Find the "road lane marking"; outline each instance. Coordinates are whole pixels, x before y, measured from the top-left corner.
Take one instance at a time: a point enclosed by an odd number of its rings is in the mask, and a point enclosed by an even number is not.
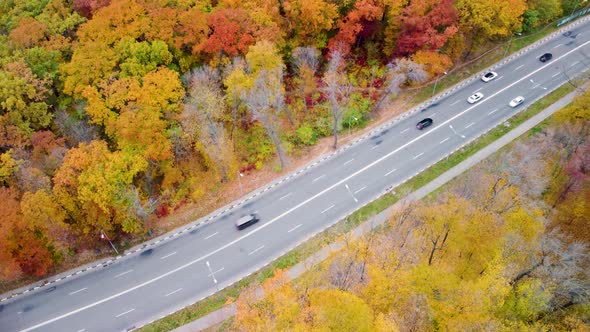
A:
[[[115,279],[129,273],[133,271],[133,269],[126,271],[115,276],[113,279]]]
[[[289,192],[289,193],[279,198],[279,200],[282,200],[292,195],[292,192]]]
[[[321,214],[323,214],[333,208],[335,206],[334,204],[324,210],[322,212],[321,210]]]
[[[382,162],[412,144],[433,133],[438,129],[446,126],[457,118],[476,107],[476,104],[457,114],[428,131],[424,132],[401,146],[382,156],[353,173],[314,195],[287,210],[274,218],[245,234],[206,254],[165,273],[107,297],[57,316],[21,330],[21,332],[27,332],[47,325],[54,322],[109,301],[158,281],[208,258],[251,236],[312,201],[346,182],[365,171]],[[511,88],[515,85],[528,78],[549,66],[552,63],[547,63],[500,90],[492,94],[481,102],[485,102],[491,98]],[[590,43],[590,41],[586,42],[556,58],[558,60],[567,56]]]
[[[460,99],[456,101],[449,105],[451,105],[452,106],[460,102],[461,100]]]
[[[559,47],[563,46],[563,44],[559,44],[555,46],[551,49],[555,49]]]
[[[312,180],[312,182],[315,182],[326,176],[325,174],[323,175],[322,175]]]
[[[387,176],[396,171],[398,169],[392,169],[392,170],[388,172],[383,176]]]
[[[474,93],[476,93],[480,91],[483,87],[480,87],[480,88],[474,91]]]
[[[177,289],[165,295],[165,297],[167,297],[178,292],[182,290],[184,288],[181,288]]]
[[[248,252],[248,256],[251,255],[260,250],[265,247],[263,246],[265,245],[261,245],[261,246],[249,253]]]
[[[346,165],[351,162],[355,160],[353,159],[355,158],[351,159],[345,162],[343,165]]]
[[[433,112],[435,113],[430,114],[430,117],[432,117],[437,114],[437,112]]]
[[[214,273],[209,273],[208,276],[210,277],[215,274],[224,270],[224,267],[221,267],[221,268],[215,271],[212,272]]]
[[[572,63],[571,62],[570,68],[578,64],[579,62],[580,61],[576,61]]]
[[[403,130],[399,133],[402,134],[409,130],[409,128],[407,128]]]
[[[83,332],[86,330],[84,329],[80,329],[82,330],[78,330],[77,332]]]
[[[560,72],[557,73],[551,76],[552,78],[560,75],[562,73]]]
[[[438,143],[441,144],[445,142],[451,138],[449,137],[448,137],[443,140]]]
[[[379,145],[376,145],[374,146],[369,150],[373,150],[379,147]]]
[[[465,129],[466,129],[470,127],[476,123],[474,122],[471,123],[466,126],[465,125]]]
[[[524,63],[523,65],[521,65],[515,68],[515,70],[519,70],[520,68],[524,67]]]
[[[220,232],[216,232],[206,237],[205,236],[205,240],[207,240],[218,234]]]
[[[69,295],[72,295],[83,291],[87,289],[87,287],[80,289],[76,291],[69,293]]]
[[[125,312],[115,316],[117,318],[127,314],[135,310],[136,309],[133,309],[129,310]]]
[[[418,158],[424,154],[424,152],[421,153],[417,155],[412,158],[414,160]]]
[[[173,252],[160,258],[161,259],[165,259],[176,254],[178,252]]]
[[[354,194],[356,194],[360,192],[365,189],[366,189],[366,186],[363,187],[355,191]]]
[[[502,77],[503,79],[503,75],[498,77],[495,79],[497,81],[501,79]]]
[[[302,226],[302,224],[300,224],[296,226],[289,230],[288,233],[292,232],[293,231]]]
[[[490,115],[494,113],[500,109],[497,108],[492,111],[487,114]]]

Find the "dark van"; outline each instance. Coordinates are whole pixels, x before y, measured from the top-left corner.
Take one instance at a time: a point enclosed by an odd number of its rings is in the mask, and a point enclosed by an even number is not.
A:
[[[240,230],[245,228],[259,221],[258,215],[254,214],[250,214],[245,216],[244,216],[237,220],[236,223],[236,228]]]

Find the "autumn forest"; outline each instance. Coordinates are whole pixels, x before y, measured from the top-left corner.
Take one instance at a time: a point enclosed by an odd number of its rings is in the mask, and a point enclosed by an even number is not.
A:
[[[95,248],[103,232],[115,240],[131,240],[149,235],[153,223],[183,204],[195,202],[246,170],[256,171],[266,165],[279,171],[304,149],[317,143],[320,138],[331,137],[336,148],[341,131],[368,123],[371,113],[385,107],[401,90],[428,82],[461,61],[465,61],[484,44],[502,41],[517,32],[529,32],[570,12],[578,3],[573,0],[341,0],[4,0],[0,2],[0,224],[0,279],[48,276],[72,257]],[[448,204],[466,204],[450,196]],[[523,236],[537,236],[533,229]]]

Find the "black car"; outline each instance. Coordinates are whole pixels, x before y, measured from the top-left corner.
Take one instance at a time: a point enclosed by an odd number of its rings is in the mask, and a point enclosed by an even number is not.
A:
[[[539,59],[541,62],[545,62],[551,60],[552,58],[552,54],[550,53],[546,53],[542,55]]]
[[[430,126],[431,124],[432,126],[433,120],[430,118],[425,118],[416,124],[416,128],[420,130],[422,130],[422,129]]]

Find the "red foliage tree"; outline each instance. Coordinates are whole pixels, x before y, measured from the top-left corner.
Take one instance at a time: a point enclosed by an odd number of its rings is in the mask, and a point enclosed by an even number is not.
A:
[[[454,0],[424,0],[422,1],[412,1],[410,5],[404,9],[400,18],[402,23],[401,30],[397,43],[397,49],[396,53],[403,56],[414,53],[419,50],[423,49],[430,50],[436,50],[443,46],[449,38],[453,36],[458,30],[457,24],[458,20],[458,14],[453,5]]]
[[[328,49],[332,52],[338,50],[342,56],[346,56],[350,51],[352,46],[356,41],[360,33],[364,31],[368,26],[372,26],[372,23],[383,16],[383,8],[373,0],[363,0],[356,2],[354,7],[338,24],[338,32],[329,42]]]
[[[255,37],[256,29],[254,21],[250,18],[246,10],[238,8],[219,9],[212,14],[208,18],[211,33],[209,37],[202,46],[203,51],[210,54],[214,54],[222,52],[231,57],[241,54],[245,54],[249,46],[255,44]]]
[[[98,9],[109,5],[112,0],[74,0],[73,4],[73,8],[81,15],[87,18],[91,18],[93,13]]]

